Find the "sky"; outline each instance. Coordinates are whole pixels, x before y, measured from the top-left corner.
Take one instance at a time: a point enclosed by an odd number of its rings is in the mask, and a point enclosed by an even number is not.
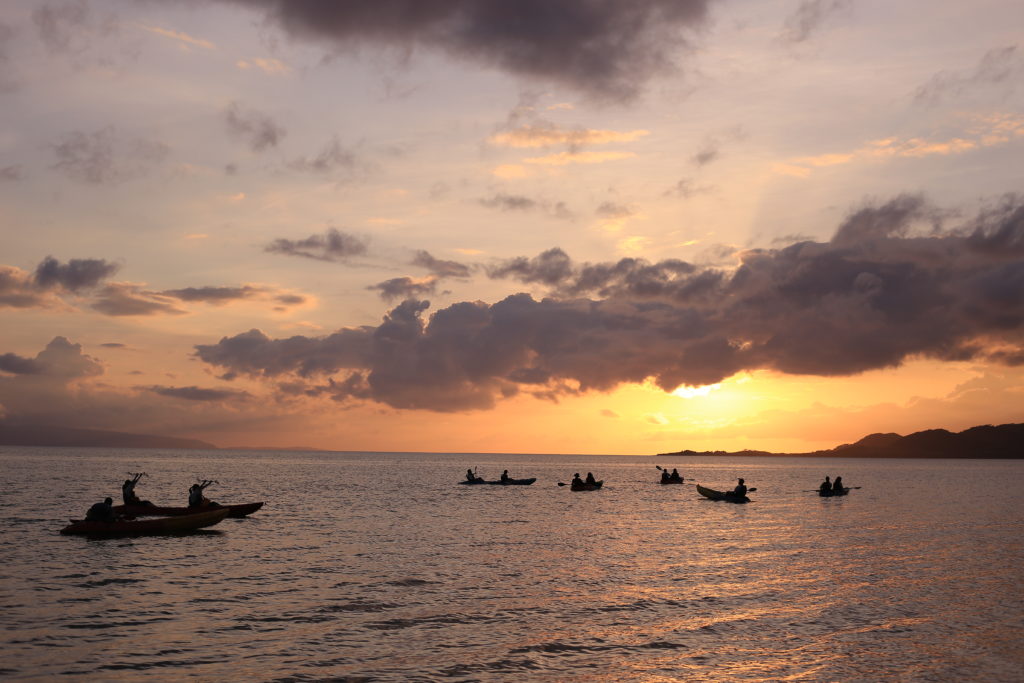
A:
[[[857,440],[866,434],[1024,422],[1024,4],[1011,0],[946,1],[816,0],[373,0],[9,1],[0,9],[0,420],[198,438],[221,446],[398,451],[647,454],[692,449],[811,451]]]

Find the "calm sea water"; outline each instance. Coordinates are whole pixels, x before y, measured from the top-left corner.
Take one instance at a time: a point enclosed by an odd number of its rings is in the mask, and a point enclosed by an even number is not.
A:
[[[0,678],[5,680],[472,681],[1021,681],[1024,665],[1024,507],[1017,496],[1024,482],[1024,461],[628,458],[588,456],[346,454],[17,448],[0,446]],[[219,480],[207,493],[220,502],[268,501],[263,511],[195,535],[102,540],[59,536],[59,528],[107,494],[116,498],[128,470],[150,473],[138,486],[141,496],[162,504],[185,504],[188,486],[199,477]],[[758,490],[746,506],[704,500],[689,486],[660,486],[655,465],[670,466],[708,486],[726,488],[740,475]],[[457,486],[467,466],[492,479],[507,467],[514,476],[539,478],[529,487]],[[838,475],[857,489],[846,498],[822,499],[811,492],[824,475]],[[573,492],[556,484],[588,470],[606,482],[599,492]]]

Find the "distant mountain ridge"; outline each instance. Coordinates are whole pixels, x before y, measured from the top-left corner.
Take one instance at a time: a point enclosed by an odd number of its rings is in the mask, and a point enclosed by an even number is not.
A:
[[[0,445],[76,447],[139,448],[210,449],[217,449],[215,445],[196,439],[119,432],[43,425],[17,425],[0,422]]]
[[[832,449],[801,453],[778,453],[746,450],[737,452],[711,451],[700,452],[690,450],[657,454],[661,456],[717,456],[732,455],[877,458],[956,458],[1001,459],[1024,458],[1024,424],[1013,423],[995,426],[990,425],[976,426],[960,432],[953,432],[943,429],[931,429],[903,436],[893,433],[877,433],[868,435],[853,444],[843,444]]]

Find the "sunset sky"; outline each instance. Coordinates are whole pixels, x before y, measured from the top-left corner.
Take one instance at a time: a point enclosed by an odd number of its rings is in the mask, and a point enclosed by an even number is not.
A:
[[[648,454],[685,449],[805,451],[832,447],[868,434],[1024,421],[1024,5],[1019,1],[763,0],[485,0],[42,2],[15,0],[0,4],[0,416],[14,422],[193,437],[223,446],[310,447],[337,450]]]

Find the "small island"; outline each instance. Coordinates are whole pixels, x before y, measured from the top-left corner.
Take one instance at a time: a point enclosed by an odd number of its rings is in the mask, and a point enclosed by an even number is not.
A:
[[[953,432],[943,429],[934,429],[917,432],[904,436],[893,433],[878,433],[869,435],[852,444],[843,444],[832,449],[801,453],[778,453],[756,450],[745,450],[734,452],[685,450],[669,453],[658,453],[659,456],[707,457],[711,456],[838,457],[873,458],[952,458],[1005,459],[1024,458],[1024,424],[1015,423],[995,426],[990,425],[976,426],[960,432]]]

